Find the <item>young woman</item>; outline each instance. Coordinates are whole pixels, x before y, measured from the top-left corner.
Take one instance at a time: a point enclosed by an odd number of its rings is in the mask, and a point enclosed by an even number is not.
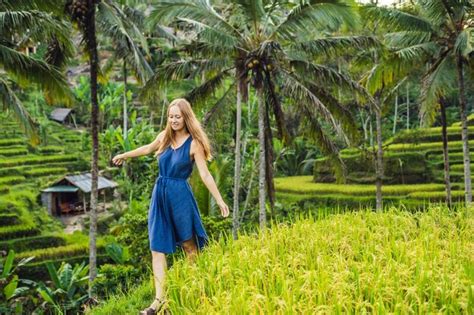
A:
[[[142,156],[155,152],[159,159],[159,174],[154,187],[150,204],[148,218],[148,226],[156,295],[155,301],[140,314],[154,314],[161,308],[165,301],[163,297],[163,284],[167,267],[165,255],[176,251],[177,246],[181,246],[189,259],[193,261],[198,252],[207,244],[208,238],[202,224],[198,208],[190,187],[187,181],[192,171],[194,163],[196,164],[201,178],[204,183],[217,202],[223,217],[228,217],[229,209],[218,190],[214,180],[207,167],[206,162],[211,159],[210,145],[207,137],[200,124],[196,118],[188,101],[184,99],[176,99],[171,102],[168,108],[168,118],[165,130],[160,133],[152,143],[114,157],[112,162],[116,165],[121,165],[125,159]]]

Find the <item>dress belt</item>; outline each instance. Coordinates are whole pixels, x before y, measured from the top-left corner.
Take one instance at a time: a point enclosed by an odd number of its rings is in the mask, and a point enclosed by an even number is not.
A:
[[[172,177],[159,175],[158,177],[158,181],[160,179],[166,179],[177,180],[186,181],[187,179],[188,178],[184,178]]]

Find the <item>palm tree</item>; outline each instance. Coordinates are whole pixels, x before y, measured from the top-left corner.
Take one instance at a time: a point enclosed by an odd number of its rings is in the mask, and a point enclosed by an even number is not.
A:
[[[424,124],[428,124],[432,122],[438,104],[443,108],[443,98],[452,90],[453,82],[450,78],[457,77],[456,83],[458,90],[462,131],[464,166],[465,197],[466,205],[470,205],[472,200],[470,161],[468,139],[467,116],[465,88],[465,65],[472,53],[474,40],[473,31],[474,26],[473,19],[473,6],[471,2],[466,0],[417,0],[416,4],[419,11],[419,16],[394,9],[373,7],[369,10],[372,16],[391,28],[394,32],[386,35],[392,45],[400,47],[399,54],[401,58],[419,60],[428,56],[427,60],[429,67],[424,76],[421,113]],[[445,178],[448,204],[450,203],[449,190],[449,165],[446,148],[444,153],[445,167]],[[456,75],[452,76],[452,69],[456,69]],[[447,135],[443,134],[443,138]]]
[[[149,53],[146,39],[142,32],[145,17],[142,10],[135,9],[131,7],[128,1],[120,1],[103,0],[98,5],[97,18],[99,31],[104,37],[112,42],[113,55],[108,60],[104,70],[112,69],[112,67],[119,59],[122,64],[122,72],[124,84],[123,101],[123,136],[125,140],[127,139],[128,123],[127,85],[128,67],[131,67],[135,76],[139,82],[145,82],[153,72],[145,58],[145,54]]]
[[[25,54],[19,51],[23,42],[46,42],[53,39],[64,51],[66,56],[71,56],[74,50],[71,40],[67,35],[68,25],[65,21],[55,19],[51,13],[46,13],[56,9],[54,5],[47,1],[17,1],[5,0],[0,3],[0,53],[0,73],[4,73],[0,78],[0,102],[4,111],[11,110],[32,143],[36,145],[39,141],[36,124],[15,93],[13,85],[18,84],[25,86],[31,83],[38,84],[47,94],[48,99],[71,105],[74,101],[74,97],[64,77],[57,68],[47,62]]]
[[[224,94],[208,112],[203,120],[208,121],[225,102],[226,98],[236,86],[243,87],[240,83],[250,81],[258,96],[260,161],[259,176],[259,196],[260,224],[264,228],[266,220],[265,200],[267,190],[271,205],[274,201],[272,137],[269,114],[274,114],[279,137],[289,142],[291,138],[287,131],[282,100],[289,100],[297,109],[322,151],[327,155],[331,155],[342,165],[337,154],[338,150],[320,121],[325,119],[340,136],[346,134],[352,139],[356,135],[354,123],[347,108],[331,95],[330,86],[344,87],[367,97],[365,90],[346,75],[331,67],[313,62],[316,58],[321,58],[352,49],[361,49],[375,44],[375,38],[360,36],[326,37],[323,32],[307,35],[307,27],[314,27],[316,31],[326,27],[335,29],[344,23],[350,26],[355,26],[357,18],[351,6],[341,1],[301,1],[297,4],[285,1],[243,0],[234,2],[222,15],[207,1],[178,0],[174,1],[157,1],[151,16],[151,22],[168,22],[175,19],[189,23],[196,27],[196,39],[185,46],[191,57],[160,66],[145,86],[143,93],[146,98],[152,96],[152,91],[172,80],[187,77],[194,77],[205,73],[209,78],[185,96],[195,103],[200,103],[219,88],[224,86]],[[230,78],[230,84],[224,85],[226,78]],[[234,188],[234,194],[239,192]]]
[[[99,70],[99,61],[97,45],[96,26],[96,20],[97,0],[68,0],[65,7],[66,11],[74,22],[76,22],[82,34],[86,49],[86,53],[89,59],[90,75],[91,115],[92,154],[91,161],[91,190],[90,213],[89,248],[89,297],[93,297],[92,284],[97,275],[97,249],[96,245],[97,229],[98,182],[98,156],[99,152],[98,129],[99,107],[97,95],[98,89],[97,79]]]

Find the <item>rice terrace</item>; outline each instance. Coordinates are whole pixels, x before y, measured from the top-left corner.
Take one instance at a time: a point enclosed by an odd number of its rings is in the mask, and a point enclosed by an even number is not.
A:
[[[474,216],[471,160],[474,155],[474,4],[464,0],[93,0],[0,0],[0,314],[70,315],[193,314],[474,314]]]

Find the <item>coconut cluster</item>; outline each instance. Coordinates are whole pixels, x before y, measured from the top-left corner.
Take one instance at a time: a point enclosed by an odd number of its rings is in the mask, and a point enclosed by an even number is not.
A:
[[[71,16],[72,20],[78,22],[83,29],[87,24],[88,2],[88,0],[71,0],[67,5],[67,10]]]

